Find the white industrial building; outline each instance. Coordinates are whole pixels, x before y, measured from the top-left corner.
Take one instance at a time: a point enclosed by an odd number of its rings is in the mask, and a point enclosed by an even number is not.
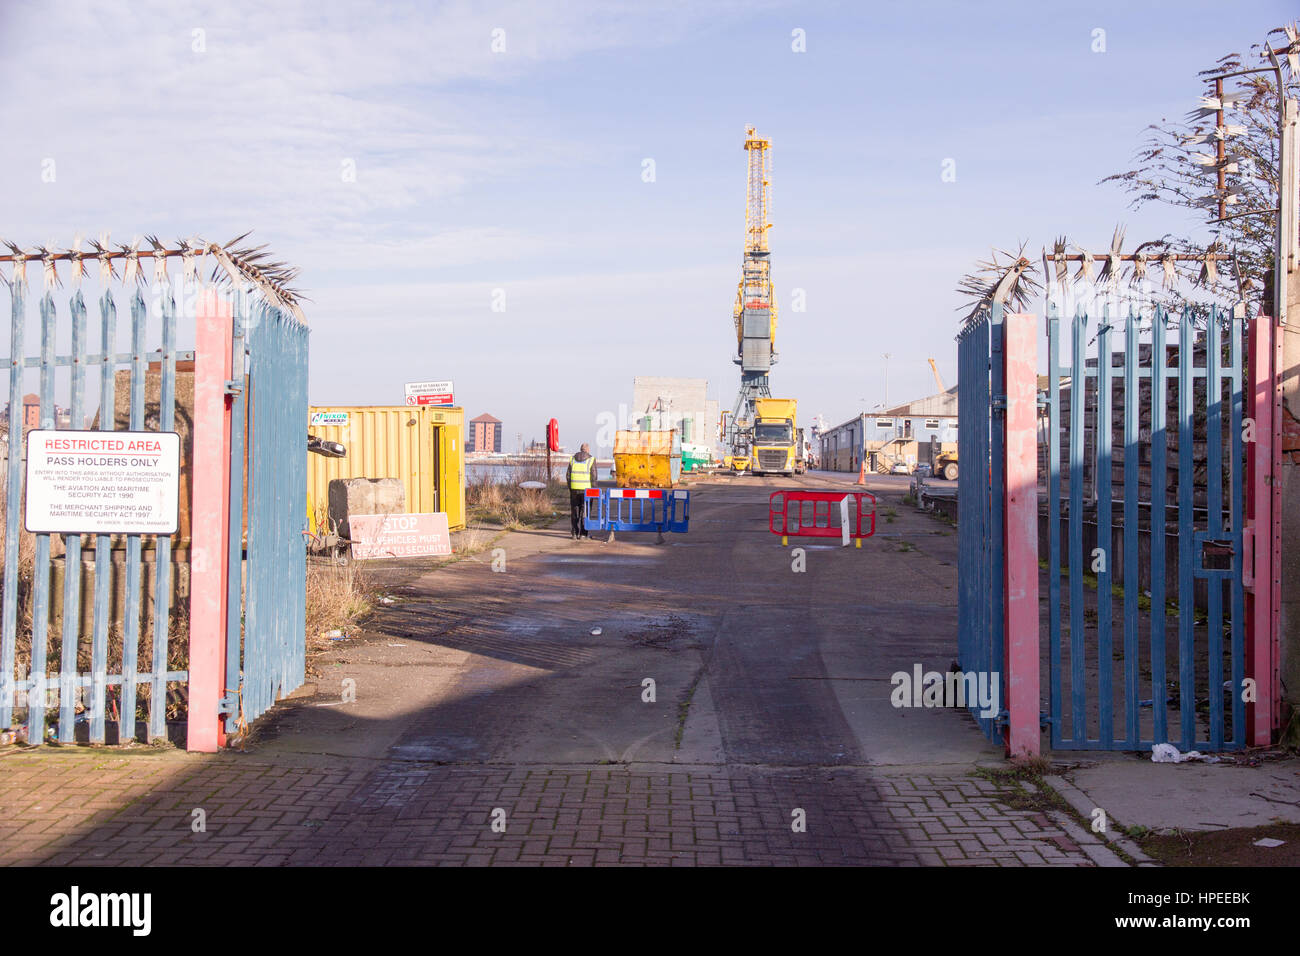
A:
[[[629,428],[643,430],[661,430],[678,429],[683,443],[702,445],[714,450],[717,445],[717,432],[720,412],[718,401],[706,399],[708,380],[703,378],[679,378],[652,376],[636,376],[633,380],[633,398],[629,418]]]

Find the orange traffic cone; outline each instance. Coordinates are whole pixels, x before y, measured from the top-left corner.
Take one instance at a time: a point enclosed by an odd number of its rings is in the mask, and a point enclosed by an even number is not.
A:
[[[866,470],[866,460],[865,457],[861,464],[857,484],[862,485],[866,484],[865,478]]]

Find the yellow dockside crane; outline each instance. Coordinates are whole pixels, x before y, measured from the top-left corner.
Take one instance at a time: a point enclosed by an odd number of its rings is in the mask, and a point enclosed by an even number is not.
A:
[[[736,471],[792,473],[797,462],[795,407],[794,399],[781,400],[780,426],[760,414],[759,402],[766,399],[762,412],[771,401],[769,373],[778,356],[774,345],[778,311],[772,282],[768,237],[770,209],[770,140],[758,136],[753,126],[747,127],[744,148],[747,153],[747,168],[744,254],[733,314],[738,346],[734,360],[741,368],[741,383],[730,417],[726,419],[725,441],[729,452],[729,465]]]
[[[958,457],[957,449],[951,445],[947,445],[936,451],[931,464],[934,475],[950,480],[956,480],[959,472]],[[940,393],[947,391],[937,367],[935,359],[931,357],[927,360],[932,371],[935,381]]]

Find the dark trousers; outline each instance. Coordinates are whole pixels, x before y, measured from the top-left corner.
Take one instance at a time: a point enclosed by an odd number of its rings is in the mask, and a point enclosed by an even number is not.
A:
[[[573,537],[590,537],[584,526],[585,490],[570,490],[571,511],[571,532]]]

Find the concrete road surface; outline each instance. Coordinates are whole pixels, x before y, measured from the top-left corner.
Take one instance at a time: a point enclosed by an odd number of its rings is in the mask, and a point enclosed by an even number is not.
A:
[[[1122,862],[1057,808],[1036,805],[1016,784],[974,771],[1002,762],[965,710],[892,707],[892,673],[947,669],[955,656],[957,581],[955,528],[903,505],[907,478],[877,478],[867,488],[880,496],[877,533],[859,549],[830,540],[792,539],[786,547],[768,529],[768,497],[775,488],[857,489],[842,476],[810,475],[792,479],[718,477],[691,483],[691,530],[657,544],[653,535],[620,534],[614,541],[570,541],[565,516],[551,529],[512,532],[489,550],[394,586],[362,636],[330,646],[311,685],[263,719],[243,753],[88,756],[82,751],[4,756],[0,804],[19,799],[31,824],[0,831],[0,858],[13,862],[589,864],[841,863],[1090,865]],[[204,808],[208,830],[193,834],[187,823],[194,806]]]
[[[398,592],[396,604],[382,606],[366,642],[343,648],[318,682],[318,696],[338,695],[344,677],[356,681],[358,703],[336,711],[302,704],[275,722],[269,749],[339,751],[447,762],[628,762],[809,767],[971,765],[981,758],[1000,758],[963,710],[893,708],[890,678],[896,671],[946,670],[956,655],[956,530],[900,504],[906,481],[887,478],[872,486],[882,498],[876,534],[859,550],[834,539],[792,538],[786,547],[768,529],[768,496],[779,487],[858,488],[842,480],[806,475],[799,479],[725,478],[691,485],[691,531],[656,544],[654,535],[622,533],[613,541],[571,541],[563,529],[518,533],[506,542],[505,571],[493,572],[491,552],[428,575]],[[353,731],[339,737],[339,722],[346,714]]]

